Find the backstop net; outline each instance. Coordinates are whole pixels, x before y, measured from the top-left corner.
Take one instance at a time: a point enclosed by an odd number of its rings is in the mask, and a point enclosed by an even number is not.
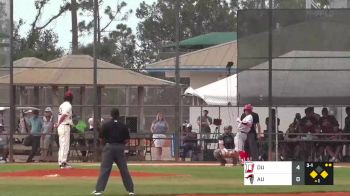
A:
[[[266,106],[268,102],[269,78],[269,57],[272,61],[272,105],[276,106],[319,105],[345,105],[349,103],[350,93],[348,89],[350,82],[350,23],[348,19],[350,15],[349,9],[327,9],[321,10],[289,9],[261,10],[243,10],[238,12],[238,103],[242,105],[248,103],[258,106]]]

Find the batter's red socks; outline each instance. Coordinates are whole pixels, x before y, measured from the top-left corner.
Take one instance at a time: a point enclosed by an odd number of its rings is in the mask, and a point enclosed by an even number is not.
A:
[[[249,160],[249,153],[245,151],[240,151],[239,154],[240,159],[245,161]]]

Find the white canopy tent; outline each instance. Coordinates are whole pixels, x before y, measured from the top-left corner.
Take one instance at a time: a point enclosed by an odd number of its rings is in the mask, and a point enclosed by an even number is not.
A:
[[[227,106],[229,105],[234,106],[237,104],[237,75],[235,74],[233,75],[217,81],[196,89],[191,88],[193,87],[188,87],[184,93],[184,95],[191,96],[195,96],[200,98],[204,100],[208,105]]]

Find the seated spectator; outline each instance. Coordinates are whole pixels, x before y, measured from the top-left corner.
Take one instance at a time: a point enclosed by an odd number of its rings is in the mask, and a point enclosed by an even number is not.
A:
[[[300,127],[301,133],[305,133],[304,137],[302,138],[309,140],[311,140],[318,137],[314,135],[311,135],[315,133],[320,133],[320,128],[318,114],[315,114],[312,107],[309,107],[305,109],[305,116],[301,119],[300,123]],[[302,144],[302,150],[304,154],[304,155],[303,159],[306,160],[313,161],[313,159],[312,155],[314,155],[316,150],[315,145],[309,142],[307,143]]]
[[[286,137],[287,139],[291,139],[301,137],[296,134],[300,133],[300,127],[301,117],[300,113],[296,113],[293,121],[289,126],[289,127],[286,132]]]
[[[339,162],[340,159],[341,161],[341,157],[342,149],[343,145],[341,143],[335,142],[329,142],[326,147],[326,151],[330,158],[329,161],[334,162]],[[333,133],[335,134],[329,137],[330,140],[341,140],[342,138],[341,134],[341,130],[338,128],[334,127]]]
[[[337,134],[337,133],[339,129],[339,124],[335,117],[333,115],[329,115],[328,109],[323,107],[322,112],[322,116],[319,121],[321,129],[321,133],[323,133],[326,135],[321,135],[320,138],[325,139],[330,139],[335,138],[336,135],[328,135],[331,134]],[[328,155],[332,156],[332,161],[336,161],[334,160],[338,159],[333,156],[337,156],[333,151],[333,146],[336,149],[340,148],[339,151],[340,154],[341,148],[342,146],[338,144],[334,144],[330,145],[327,143],[319,143],[317,144],[316,144],[318,149],[316,157],[318,162],[319,161],[325,161],[325,156],[324,152],[326,148],[326,150]]]
[[[345,121],[344,126],[343,133],[348,134],[350,134],[350,107],[346,107],[345,109],[347,116],[345,117]],[[348,158],[350,158],[350,152],[348,151],[347,150],[345,156]],[[345,144],[345,148],[348,149],[349,149],[349,144],[350,142],[346,142]],[[349,140],[350,140],[350,135],[348,135],[343,138]]]
[[[294,161],[299,160],[301,160],[301,148],[302,150],[300,143],[296,142],[289,142],[291,143],[287,143],[286,151],[282,153],[288,158]],[[301,117],[300,113],[296,113],[295,117],[292,123],[290,124],[288,129],[287,129],[285,138],[288,139],[296,139],[301,137],[298,135],[293,135],[301,132],[300,127]]]
[[[311,117],[312,115],[314,119],[315,118],[317,120],[318,120],[322,117],[320,115],[314,112],[314,107],[310,107],[307,109],[309,109],[311,113]]]
[[[220,161],[221,166],[225,166],[226,162],[226,158],[232,158],[233,160],[233,164],[236,164],[237,162],[237,158],[233,156],[231,156],[233,155],[229,152],[234,151],[235,146],[234,141],[234,135],[232,132],[232,126],[225,126],[224,129],[224,133],[218,137],[219,148],[214,151],[214,157],[219,161]]]
[[[6,163],[7,161],[7,157],[9,152],[8,149],[8,135],[1,135],[2,134],[7,134],[7,133],[4,128],[2,124],[0,124],[0,159],[0,163]]]
[[[305,109],[305,116],[301,119],[300,124],[301,132],[304,133],[319,133],[320,131],[319,123],[319,119],[316,114],[312,112],[312,108],[310,107]]]
[[[84,134],[87,127],[87,126],[84,120],[82,120],[80,116],[76,115],[74,115],[73,118],[73,125],[72,132],[77,133],[78,133],[77,137],[75,138],[73,137],[75,141],[76,141],[78,145],[81,149],[81,153],[83,158],[83,162],[86,162],[87,160],[87,151],[83,148],[85,148],[87,144],[86,141]],[[93,139],[92,141],[88,141],[92,144],[93,144]]]
[[[182,144],[183,152],[181,157],[183,162],[184,161],[185,161],[186,156],[188,155],[189,151],[195,151],[197,147],[197,133],[193,132],[192,131],[192,125],[188,123],[188,124],[185,125],[185,128],[182,134]]]

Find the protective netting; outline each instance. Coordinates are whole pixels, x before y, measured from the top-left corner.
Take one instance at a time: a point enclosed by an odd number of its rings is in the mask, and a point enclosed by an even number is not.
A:
[[[268,97],[268,86],[269,76],[268,72],[269,46],[271,43],[272,51],[272,97],[273,105],[341,105],[349,103],[350,93],[348,89],[350,82],[350,20],[350,11],[347,9],[329,9],[325,10],[271,10],[272,18],[270,24],[269,19],[270,10],[246,10],[238,12],[238,100],[239,104],[251,103],[255,105],[267,105]],[[271,25],[272,32],[272,41],[269,43],[269,26]]]

